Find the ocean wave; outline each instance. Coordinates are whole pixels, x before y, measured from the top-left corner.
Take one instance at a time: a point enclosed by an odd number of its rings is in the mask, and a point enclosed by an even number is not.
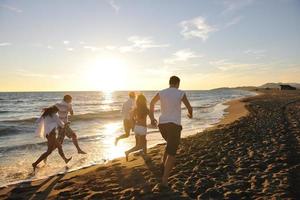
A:
[[[121,111],[119,110],[113,110],[111,111],[104,111],[96,113],[90,113],[75,115],[71,117],[71,120],[74,121],[86,120],[99,119],[109,119],[119,117],[121,117]]]
[[[3,113],[9,113],[9,111],[4,111],[6,110],[1,111],[3,110],[0,110],[0,114]]]
[[[0,127],[0,137],[3,136],[5,136],[14,134],[18,134],[22,131],[18,128],[14,127]]]
[[[15,123],[32,123],[37,122],[35,121],[39,118],[35,117],[31,117],[33,118],[20,119],[12,120],[4,120],[0,122]]]
[[[112,111],[104,111],[96,113],[87,113],[75,115],[70,117],[70,120],[73,121],[91,120],[96,119],[109,119],[119,117],[121,117],[121,113],[120,110],[114,110]],[[1,122],[16,123],[34,123],[36,122],[38,118],[37,117],[33,117],[31,118],[22,119],[12,120],[5,120]]]
[[[103,111],[99,112],[91,113],[78,114],[70,117],[70,120],[73,121],[80,121],[98,119],[110,119],[117,118],[117,119],[121,118],[121,110],[112,110],[110,111]],[[36,122],[38,118],[37,117],[33,117],[31,118],[20,119],[12,120],[5,120],[1,122],[16,123],[34,123]],[[198,106],[193,106],[194,109],[198,109],[208,112],[207,110],[216,106],[216,104],[206,104],[208,105]],[[160,109],[156,109],[155,112],[160,112]],[[183,107],[182,110],[186,110],[186,107]],[[1,110],[0,112],[1,114]]]

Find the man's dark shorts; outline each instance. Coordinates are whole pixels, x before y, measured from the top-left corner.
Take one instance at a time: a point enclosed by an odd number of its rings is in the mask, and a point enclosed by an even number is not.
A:
[[[180,138],[181,134],[182,126],[172,123],[167,123],[163,124],[159,124],[158,126],[162,136],[166,141],[167,143],[166,150],[167,154],[172,155],[176,155],[176,152],[180,143]]]
[[[60,143],[62,144],[65,137],[66,135],[69,138],[71,138],[75,136],[76,136],[75,132],[71,129],[69,125],[67,125],[63,128],[58,128],[58,138],[57,138]]]

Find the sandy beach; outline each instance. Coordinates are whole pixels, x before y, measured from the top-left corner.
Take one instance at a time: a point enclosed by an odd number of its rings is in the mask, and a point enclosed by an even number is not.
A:
[[[160,182],[161,171],[159,167],[164,145],[158,145],[150,149],[147,157],[143,157],[138,154],[130,156],[127,163],[124,158],[116,159],[105,164],[92,166],[72,172],[53,176],[46,179],[7,186],[0,189],[0,199],[210,199],[297,199],[300,195],[300,153],[300,91],[265,91],[259,95],[229,102],[228,113],[223,120],[214,127],[190,137],[182,139],[177,158],[177,164],[169,179],[170,188],[162,191],[155,185]]]

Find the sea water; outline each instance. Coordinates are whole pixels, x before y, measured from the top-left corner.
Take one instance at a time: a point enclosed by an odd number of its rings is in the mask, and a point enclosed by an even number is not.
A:
[[[133,146],[135,143],[134,135],[120,141],[116,147],[114,144],[115,137],[123,133],[121,110],[123,104],[128,98],[128,91],[104,92],[95,91],[93,92],[18,92],[0,93],[0,171],[1,177],[0,182],[0,186],[2,186],[16,182],[43,178],[54,174],[63,173],[95,164],[102,163],[117,157],[124,156],[124,151]],[[75,147],[70,139],[66,138],[63,144],[63,149],[67,157],[71,156],[73,157],[67,167],[56,150],[49,156],[46,164],[42,162],[34,175],[32,172],[32,168],[31,164],[47,149],[46,139],[39,138],[35,133],[36,126],[36,120],[41,114],[42,109],[61,101],[65,94],[70,94],[73,98],[73,107],[75,115],[71,117],[71,127],[77,134],[80,147],[89,154],[83,155],[78,155]],[[242,90],[226,89],[216,89],[205,91],[186,91],[187,96],[194,110],[194,116],[192,120],[186,116],[187,110],[182,106],[182,124],[183,128],[182,137],[185,137],[200,132],[218,122],[222,117],[227,106],[222,103],[234,99],[254,95],[254,93]],[[158,130],[150,127],[147,135],[148,147],[160,143],[164,142]],[[149,101],[158,91],[142,91]],[[159,103],[156,108],[156,119],[159,115]]]

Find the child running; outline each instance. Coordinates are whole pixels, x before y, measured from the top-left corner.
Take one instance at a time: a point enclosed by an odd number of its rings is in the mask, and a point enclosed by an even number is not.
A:
[[[136,101],[136,107],[133,111],[132,115],[135,122],[134,133],[135,133],[136,145],[132,148],[125,152],[127,162],[129,154],[135,151],[141,150],[142,149],[144,154],[148,153],[147,152],[147,143],[146,139],[147,129],[147,117],[149,114],[149,110],[147,106],[147,102],[146,98],[143,94],[139,94]]]
[[[56,106],[51,106],[53,107],[46,108],[43,113],[39,120],[38,119],[39,124],[37,129],[36,132],[39,136],[44,138],[45,136],[47,139],[47,143],[48,147],[47,151],[40,156],[37,160],[36,162],[32,163],[33,170],[35,171],[36,168],[39,163],[50,155],[55,148],[58,148],[58,152],[65,162],[66,163],[68,163],[72,158],[73,157],[67,158],[65,156],[62,147],[59,141],[57,140],[56,135],[56,128],[60,127],[64,127],[64,123],[60,120],[57,114],[59,110]]]

